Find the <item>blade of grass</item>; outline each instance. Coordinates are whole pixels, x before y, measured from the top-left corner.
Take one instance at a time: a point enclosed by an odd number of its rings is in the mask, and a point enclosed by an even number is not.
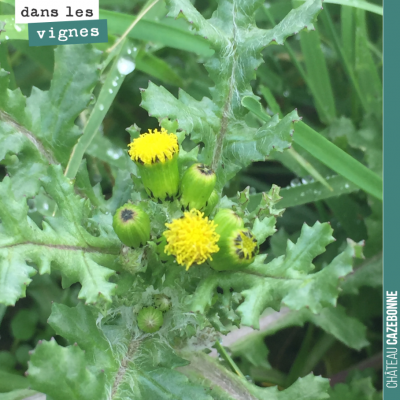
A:
[[[344,194],[348,194],[359,190],[358,187],[341,176],[337,175],[332,177],[326,178],[333,190],[330,190],[324,186],[319,182],[313,182],[299,185],[299,186],[284,188],[280,190],[280,195],[283,199],[279,201],[279,206],[283,208],[287,208],[315,202],[320,200],[324,200]],[[261,199],[261,194],[250,195],[251,199],[249,208],[251,210],[253,203],[255,207]]]
[[[316,108],[321,121],[329,125],[336,117],[336,110],[333,92],[325,57],[322,51],[320,38],[317,30],[310,32],[300,32],[300,43],[306,67],[308,79],[307,83],[314,97],[317,97],[320,101],[316,102]]]
[[[348,6],[360,9],[374,13],[379,15],[383,15],[383,7],[375,4],[373,4],[363,0],[326,0],[323,2],[327,3],[336,4],[346,6]]]
[[[332,189],[321,174],[303,157],[297,152],[293,148],[289,148],[287,152],[302,168],[316,180],[320,182],[330,190]],[[271,109],[275,114],[279,114],[280,117],[282,117],[282,113],[279,105],[276,101],[271,91],[265,86],[261,86],[260,90],[264,98]]]
[[[95,105],[86,124],[82,135],[72,151],[65,173],[68,178],[73,179],[77,173],[82,159],[87,149],[98,131],[101,124],[124,80],[126,75],[122,74],[119,72],[121,60],[127,62],[133,63],[133,60],[128,60],[127,57],[132,57],[128,55],[128,50],[130,46],[129,41],[125,40],[120,44],[120,49],[108,73]]]
[[[165,23],[143,19],[129,32],[128,37],[135,39],[160,43],[173,48],[195,53],[201,56],[209,56],[214,52],[210,48],[208,42],[200,36],[196,36],[190,32],[175,27]],[[100,19],[107,19],[108,23],[108,32],[112,35],[122,35],[129,27],[135,19],[135,16],[125,14],[106,10],[100,10]],[[16,25],[13,20],[15,15],[0,15],[0,20],[6,22],[6,32],[1,34],[1,38],[5,37],[8,40],[28,40],[28,24]]]
[[[160,1],[158,0],[154,0],[154,1],[150,3],[149,1],[146,3],[141,11],[134,20],[131,24],[118,40],[114,43],[114,45],[110,47],[106,52],[111,53],[114,49],[118,47],[118,46],[127,36],[138,23],[146,14],[146,13],[150,11],[152,7],[153,7]]]
[[[355,59],[355,70],[356,74],[362,94],[367,104],[369,112],[370,112],[380,119],[382,116],[382,84],[368,44],[369,43],[365,15],[365,11],[361,10],[356,10],[356,24]]]
[[[360,89],[360,87],[353,68],[345,53],[344,53],[342,45],[334,26],[327,7],[325,7],[324,12],[320,14],[322,20],[328,31],[331,36],[335,49],[338,55],[341,59],[344,67],[347,73],[348,77],[363,108],[367,112],[369,111],[367,103]]]
[[[299,145],[324,164],[356,185],[368,193],[382,201],[382,180],[379,176],[318,133],[302,122],[298,122],[295,127],[294,140]],[[262,120],[266,122],[272,118],[263,110],[261,104],[252,97],[246,96],[242,100],[242,104]]]
[[[246,379],[243,374],[234,362],[233,360],[218,340],[217,339],[214,346],[217,350],[221,357],[223,357],[225,360],[230,366],[233,371],[234,372],[240,377],[244,379]]]

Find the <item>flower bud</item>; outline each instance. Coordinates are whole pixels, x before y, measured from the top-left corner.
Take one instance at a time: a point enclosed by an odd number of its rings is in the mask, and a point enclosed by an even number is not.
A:
[[[217,226],[216,231],[219,235],[224,236],[228,236],[232,231],[237,229],[244,228],[244,222],[233,210],[229,209],[220,209],[216,214],[213,221]]]
[[[114,230],[121,241],[121,242],[130,247],[137,248],[145,244],[150,238],[150,221],[148,215],[138,206],[128,203],[118,209],[117,210],[113,218],[113,226]]]
[[[217,271],[234,270],[242,269],[251,264],[258,253],[258,246],[257,241],[249,229],[245,228],[231,230],[232,231],[226,236],[227,229],[224,230],[225,235],[221,235],[218,245],[220,247],[220,251],[213,256],[213,260],[210,262],[210,266]]]
[[[161,312],[165,312],[172,308],[171,307],[172,303],[170,298],[163,294],[159,294],[154,296],[154,301],[155,307],[161,311]]]
[[[161,311],[153,307],[144,307],[138,314],[137,319],[138,327],[144,332],[149,333],[153,333],[159,330],[163,323],[163,315]]]
[[[203,164],[194,164],[186,170],[183,176],[180,190],[181,196],[180,200],[183,207],[189,210],[192,209],[202,210],[214,189],[216,181],[216,175],[212,169]]]
[[[128,145],[130,149],[128,152],[131,158],[136,164],[140,172],[142,181],[147,193],[152,199],[160,201],[170,201],[177,195],[179,187],[179,179],[178,162],[179,146],[176,134],[170,134],[162,127],[160,133],[157,129],[141,135]]]
[[[207,217],[208,216],[211,214],[218,203],[220,198],[217,191],[215,190],[213,190],[209,198],[206,203],[205,207],[204,208],[204,213]]]

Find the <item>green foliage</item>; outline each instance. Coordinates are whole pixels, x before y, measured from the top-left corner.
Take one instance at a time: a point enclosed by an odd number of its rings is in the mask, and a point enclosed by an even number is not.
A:
[[[322,8],[322,0],[308,0],[292,10],[292,1],[273,1],[268,8],[261,0],[219,0],[215,11],[213,1],[169,0],[157,3],[112,51],[107,52],[135,17],[115,11],[116,7],[137,14],[138,8],[125,2],[102,1],[101,17],[109,20],[110,44],[31,49],[27,45],[27,30],[14,24],[10,16],[5,17],[7,40],[0,47],[0,262],[0,332],[8,348],[0,348],[0,398],[17,400],[41,391],[55,400],[116,399],[266,399],[277,400],[345,398],[378,400],[371,378],[355,379],[332,388],[324,377],[345,370],[379,347],[374,325],[374,311],[359,312],[365,290],[377,298],[382,281],[381,226],[381,83],[376,58],[379,51],[370,41],[364,8],[343,12],[343,38],[353,38],[343,46],[327,9],[322,14],[323,27],[315,21]],[[137,88],[144,86],[149,76],[156,80],[141,90],[141,106],[166,129],[178,136],[180,151],[178,160],[180,180],[192,163],[206,163],[216,172],[219,201],[208,217],[212,220],[219,209],[229,209],[236,213],[256,238],[261,251],[252,264],[239,270],[217,272],[206,263],[186,270],[163,252],[165,224],[183,216],[180,200],[156,202],[147,196],[139,171],[126,152],[128,134],[133,139],[147,129],[156,124],[137,108],[140,101]],[[150,218],[150,240],[135,249],[122,245],[112,227],[112,216],[125,203],[139,204]],[[156,311],[160,322],[155,329],[143,329],[142,310]],[[286,348],[286,329],[299,340],[294,351]],[[12,14],[13,0],[0,2],[0,13]],[[226,337],[240,336],[228,344],[232,359],[222,345]],[[126,75],[120,71],[121,62],[126,62],[134,73]],[[222,357],[218,360],[207,354],[215,346]],[[277,348],[288,364],[274,358]],[[287,187],[294,174],[302,180]],[[265,108],[257,94],[262,94],[269,105]],[[348,77],[336,76],[335,71],[346,71]],[[328,351],[343,353],[335,359]],[[354,354],[367,346],[369,352]],[[0,36],[4,37],[3,25],[0,21]],[[296,34],[299,40],[285,40]]]

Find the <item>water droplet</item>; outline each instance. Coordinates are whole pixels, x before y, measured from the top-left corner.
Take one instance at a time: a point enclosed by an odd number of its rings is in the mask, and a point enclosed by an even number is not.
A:
[[[9,37],[7,36],[4,37],[6,38],[4,39],[9,40]]]
[[[302,197],[306,196],[305,195],[305,193],[303,192],[299,195]]]
[[[100,104],[99,107],[100,111],[103,111],[104,109],[104,105]]]
[[[132,72],[135,68],[135,63],[131,60],[123,57],[123,58],[120,59],[117,64],[117,68],[120,74],[125,75],[127,75]]]
[[[136,52],[137,50],[136,46],[135,48],[134,46],[133,51]]]
[[[109,93],[112,94],[113,92],[113,90],[111,89],[109,89]]]
[[[44,210],[49,210],[49,204],[48,203],[44,203],[43,206]]]
[[[283,96],[287,98],[288,96],[289,98],[290,92],[287,90],[283,92]]]
[[[17,31],[20,32],[22,31],[22,28],[19,26],[15,24],[14,26]]]
[[[345,186],[346,189],[349,189],[350,185],[346,183]]]
[[[122,148],[117,150],[116,151],[112,149],[108,149],[106,154],[115,160],[119,159],[123,154]]]
[[[300,186],[301,184],[300,180],[297,178],[293,179],[290,183],[290,186],[293,187]]]
[[[127,53],[130,54],[132,53],[132,50],[130,49],[128,49]]]
[[[112,84],[115,88],[118,84],[115,80]]]

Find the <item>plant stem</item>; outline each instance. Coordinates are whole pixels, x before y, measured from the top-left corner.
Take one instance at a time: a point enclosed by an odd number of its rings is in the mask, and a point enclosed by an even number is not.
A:
[[[107,50],[108,53],[111,53],[127,36],[130,32],[137,24],[151,9],[155,4],[159,2],[159,0],[155,0],[149,5],[140,12],[136,18],[124,33],[114,44],[114,45]]]
[[[222,345],[221,345],[219,341],[217,340],[215,344],[215,347],[219,353],[221,357],[225,358],[224,359],[230,366],[233,371],[234,372],[240,377],[244,379],[246,379],[243,374],[237,366],[233,360]]]

